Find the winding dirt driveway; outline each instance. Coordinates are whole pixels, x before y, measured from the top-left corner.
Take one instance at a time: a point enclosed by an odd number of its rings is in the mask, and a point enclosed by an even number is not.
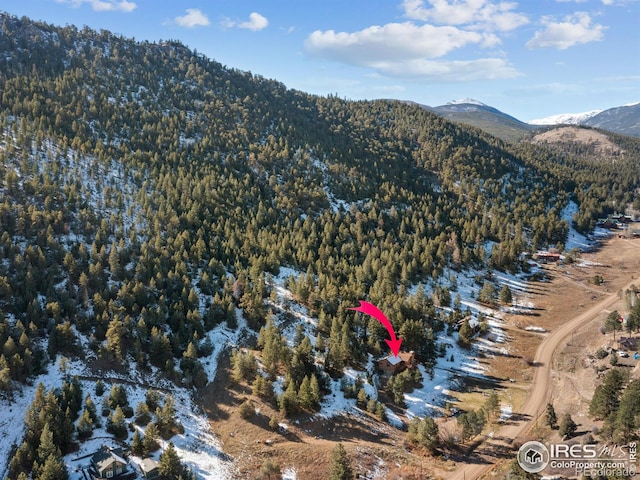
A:
[[[530,389],[530,393],[522,408],[516,415],[517,420],[495,432],[494,438],[487,438],[484,444],[496,450],[503,450],[511,447],[511,441],[520,437],[527,433],[534,424],[537,418],[543,413],[550,398],[551,367],[554,353],[560,344],[575,330],[597,317],[602,311],[611,307],[619,300],[616,293],[612,293],[596,304],[555,329],[544,339],[537,349],[535,359],[536,366]],[[480,456],[475,463],[462,464],[458,469],[447,475],[447,479],[456,480],[475,480],[488,473],[494,466],[490,458]],[[623,286],[624,291],[639,280],[634,280]]]

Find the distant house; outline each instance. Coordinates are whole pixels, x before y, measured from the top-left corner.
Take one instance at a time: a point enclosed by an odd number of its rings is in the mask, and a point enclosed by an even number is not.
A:
[[[118,448],[110,448],[106,446],[102,446],[91,458],[91,466],[90,473],[94,479],[114,479],[118,480],[125,477],[129,477],[128,466],[128,462],[123,457],[122,449]]]
[[[636,337],[619,337],[618,342],[619,350],[628,351],[637,351],[640,343],[640,338]]]
[[[538,252],[537,253],[537,257],[538,261],[543,263],[554,262],[559,262],[561,258],[561,256],[559,252],[546,251],[540,251]]]
[[[378,371],[385,375],[394,375],[403,371],[406,369],[412,369],[416,367],[417,363],[414,352],[400,352],[398,356],[390,355],[378,361]]]
[[[151,458],[145,458],[139,465],[142,475],[145,480],[150,480],[159,477],[159,463]]]

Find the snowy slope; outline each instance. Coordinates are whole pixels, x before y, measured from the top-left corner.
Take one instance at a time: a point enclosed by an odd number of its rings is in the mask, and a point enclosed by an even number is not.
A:
[[[531,120],[526,123],[533,125],[551,125],[568,124],[579,125],[584,123],[584,122],[602,112],[602,110],[592,110],[587,112],[577,113],[558,114],[538,119]]]
[[[480,106],[484,106],[486,107],[487,105],[477,100],[467,97],[465,98],[448,102],[447,101],[447,105],[454,105],[467,104]]]

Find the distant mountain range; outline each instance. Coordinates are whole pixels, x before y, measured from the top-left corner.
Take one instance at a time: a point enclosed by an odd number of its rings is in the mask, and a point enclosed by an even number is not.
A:
[[[459,99],[440,106],[434,107],[423,106],[427,109],[447,119],[477,127],[495,136],[511,142],[521,140],[529,133],[544,127],[559,125],[579,125],[592,127],[630,136],[640,137],[640,103],[631,104],[604,110],[596,110],[573,114],[559,114],[540,119],[525,122],[481,102],[470,98]]]
[[[520,140],[527,133],[537,128],[528,124],[495,108],[473,99],[469,98],[450,102],[444,105],[435,107],[426,107],[431,111],[447,119],[474,126],[504,140],[512,142]]]
[[[588,112],[578,113],[558,114],[539,119],[530,120],[528,123],[531,125],[557,125],[561,124],[568,125],[580,125],[602,112],[602,110],[593,110]]]

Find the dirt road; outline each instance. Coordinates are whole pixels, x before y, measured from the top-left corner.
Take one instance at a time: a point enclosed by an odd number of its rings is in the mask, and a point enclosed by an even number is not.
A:
[[[601,301],[555,329],[548,335],[538,347],[535,358],[536,365],[529,396],[517,416],[521,419],[503,427],[496,432],[493,439],[487,438],[485,446],[498,450],[502,450],[506,447],[510,447],[511,440],[516,439],[526,434],[543,412],[550,398],[551,367],[554,353],[560,344],[575,330],[597,317],[602,311],[611,307],[619,300],[615,292],[606,297]],[[489,472],[495,466],[488,457],[484,462],[480,457],[477,463],[465,464],[447,476],[448,479],[457,480],[472,480],[477,479]],[[638,280],[634,280],[626,285],[623,290],[630,288]]]

